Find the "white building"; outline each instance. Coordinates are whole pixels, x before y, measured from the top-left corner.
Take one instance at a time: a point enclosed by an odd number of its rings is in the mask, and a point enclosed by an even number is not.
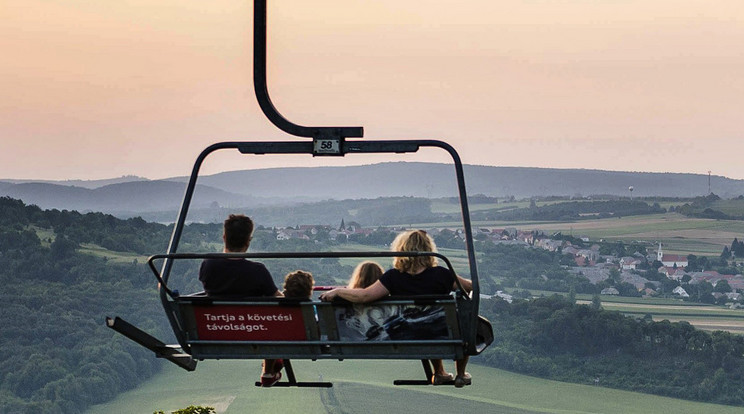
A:
[[[680,296],[681,297],[689,297],[689,295],[681,286],[677,286],[673,291],[672,293],[673,293]]]

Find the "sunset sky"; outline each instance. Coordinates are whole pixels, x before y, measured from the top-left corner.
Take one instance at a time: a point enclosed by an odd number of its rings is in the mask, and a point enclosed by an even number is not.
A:
[[[278,111],[297,124],[364,126],[366,139],[427,138],[446,140],[456,147],[467,164],[701,173],[744,179],[744,7],[741,0],[417,0],[269,0],[269,90]],[[131,174],[154,179],[188,174],[195,156],[206,146],[216,141],[301,139],[285,135],[263,118],[252,91],[252,1],[241,0],[0,0],[0,179],[99,179]],[[244,157],[224,155],[206,166],[205,172],[286,165],[331,165],[379,162],[389,157],[330,159],[255,157],[247,163]],[[423,152],[416,160],[446,161],[439,152]]]

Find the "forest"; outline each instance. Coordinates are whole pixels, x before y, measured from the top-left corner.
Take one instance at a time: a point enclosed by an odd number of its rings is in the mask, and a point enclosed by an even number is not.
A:
[[[721,331],[708,332],[697,330],[686,322],[653,321],[648,317],[637,319],[602,309],[600,301],[594,301],[592,305],[577,305],[567,298],[558,295],[527,300],[516,300],[510,304],[498,298],[481,302],[481,312],[490,319],[497,334],[495,342],[479,357],[485,364],[525,374],[562,381],[590,384],[686,399],[732,405],[744,405],[744,337]]]
[[[41,209],[10,198],[0,198],[0,293],[3,303],[0,313],[0,413],[76,413],[135,387],[160,370],[162,361],[143,348],[103,326],[105,316],[120,316],[167,342],[173,341],[158,301],[155,280],[142,261],[113,259],[117,252],[144,255],[165,251],[172,226],[147,222],[139,218],[123,220],[105,214]],[[482,301],[481,311],[493,321],[498,341],[479,359],[486,364],[532,375],[582,383],[597,381],[601,385],[698,400],[743,405],[742,393],[742,338],[724,332],[704,333],[685,323],[652,322],[646,318],[638,320],[556,298],[541,298],[508,303],[495,300]],[[561,267],[562,256],[555,252],[478,242],[483,288],[494,291],[502,287],[595,293],[597,288],[582,277],[570,274]],[[346,279],[353,269],[335,259],[305,260],[266,262],[278,285],[285,273],[300,268],[316,274],[316,284],[333,284]],[[322,233],[314,240],[277,240],[275,228],[258,227],[252,245],[252,250],[313,251],[327,249],[331,243]],[[221,239],[221,224],[190,224],[185,228],[181,251],[218,251]],[[195,262],[174,267],[182,292],[199,290]],[[383,228],[367,235],[355,235],[353,242],[380,248],[391,241],[395,233]],[[113,257],[103,257],[85,253],[90,245],[106,247]],[[440,245],[452,242],[446,232],[437,236]]]
[[[78,413],[93,404],[109,400],[122,391],[135,387],[159,370],[161,362],[152,357],[151,353],[105,327],[104,316],[118,313],[132,315],[131,321],[162,337],[165,331],[157,316],[157,303],[151,278],[142,264],[113,264],[101,258],[74,252],[80,242],[95,240],[107,244],[103,230],[124,235],[120,240],[139,237],[139,241],[158,239],[161,227],[134,220],[122,221],[109,216],[95,215],[86,216],[64,211],[44,211],[16,200],[0,197],[0,283],[3,287],[0,296],[3,304],[0,311],[0,413]],[[55,229],[55,239],[41,240],[34,229]],[[140,248],[139,244],[132,244],[131,248]]]
[[[0,297],[3,303],[0,312],[0,413],[79,413],[89,406],[109,400],[119,393],[137,386],[160,369],[161,361],[150,352],[104,326],[105,317],[120,315],[155,336],[172,343],[172,337],[157,296],[155,279],[145,264],[134,259],[125,263],[80,252],[82,245],[94,244],[116,252],[150,254],[165,251],[172,227],[135,218],[123,220],[101,213],[80,214],[74,211],[44,210],[7,197],[0,197]],[[337,259],[299,260],[266,263],[280,287],[283,274],[296,269],[305,269],[319,275],[317,283],[333,283],[336,277],[348,277],[353,268],[340,265]],[[190,251],[215,251],[214,242],[221,242],[221,224],[192,224],[185,229],[182,249]],[[256,232],[254,243],[257,249],[277,249],[291,251],[314,250],[318,247],[306,240],[293,240],[278,244],[272,230],[263,228]],[[196,275],[197,262],[174,267],[183,283],[182,290],[201,290]]]

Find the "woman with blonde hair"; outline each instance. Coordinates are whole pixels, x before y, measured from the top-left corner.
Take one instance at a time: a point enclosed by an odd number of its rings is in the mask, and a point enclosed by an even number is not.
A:
[[[393,259],[393,268],[384,273],[379,279],[370,286],[362,289],[358,288],[337,288],[321,295],[321,301],[331,301],[337,296],[352,302],[364,303],[373,301],[388,295],[400,296],[442,294],[447,294],[457,288],[455,276],[466,291],[472,291],[471,281],[452,274],[447,268],[438,266],[436,257],[430,256],[422,256],[412,257],[400,256]],[[391,250],[397,252],[436,252],[436,247],[432,238],[424,230],[411,230],[399,234],[391,245]],[[456,388],[471,384],[471,375],[465,371],[468,360],[468,356],[460,360],[456,360],[457,375],[456,377],[444,370],[442,360],[430,360],[435,370],[431,382],[436,385],[454,381]]]
[[[371,261],[363,261],[356,266],[347,287],[350,288],[365,288],[375,283],[382,275],[384,271],[382,267],[378,263]]]

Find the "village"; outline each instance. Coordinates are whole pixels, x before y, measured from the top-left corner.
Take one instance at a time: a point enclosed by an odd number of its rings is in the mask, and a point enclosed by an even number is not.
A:
[[[637,252],[627,256],[619,256],[612,254],[601,254],[603,240],[593,242],[588,236],[575,237],[573,242],[558,235],[550,236],[541,231],[523,231],[514,227],[498,228],[477,227],[472,230],[477,241],[489,241],[495,244],[515,245],[546,250],[563,254],[567,258],[561,261],[570,272],[585,277],[593,284],[610,279],[633,285],[641,297],[656,297],[662,295],[684,299],[690,298],[689,289],[706,285],[715,303],[736,308],[742,307],[744,287],[744,276],[739,271],[735,274],[723,274],[711,269],[689,269],[688,255],[664,253],[662,243],[647,247],[645,253]],[[347,223],[343,219],[338,227],[327,225],[300,225],[295,228],[290,227],[273,229],[277,240],[287,240],[296,239],[320,242],[327,240],[334,242],[355,242],[385,246],[385,237],[404,228],[391,227],[369,228],[352,221]],[[432,236],[439,247],[464,248],[464,231],[460,228],[437,227],[424,229]],[[621,295],[620,291],[614,287],[608,287],[601,290],[601,295]],[[651,271],[655,271],[664,276],[666,281],[643,277]],[[502,292],[495,292],[496,296],[511,299],[509,295]],[[667,291],[672,285],[671,294]]]

